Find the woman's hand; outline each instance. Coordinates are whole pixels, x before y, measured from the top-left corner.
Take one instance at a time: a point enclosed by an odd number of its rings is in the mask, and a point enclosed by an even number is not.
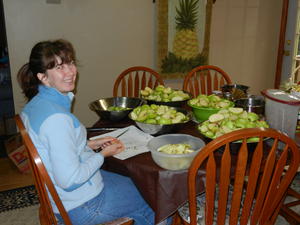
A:
[[[112,156],[121,152],[125,149],[125,146],[124,145],[120,140],[116,139],[114,141],[110,141],[109,144],[102,147],[102,151],[99,152],[105,157]]]
[[[105,157],[111,156],[119,153],[125,149],[125,147],[123,143],[119,140],[117,138],[111,137],[107,136],[109,137],[100,138],[92,140],[89,140],[87,143],[90,148],[95,149],[95,150],[100,148],[102,149],[101,154]]]
[[[89,140],[88,139],[87,144],[90,148],[95,150],[100,148],[107,147],[105,146],[109,144],[109,142],[116,140],[118,139],[115,138],[110,136],[106,136],[108,137],[98,138],[93,140]]]

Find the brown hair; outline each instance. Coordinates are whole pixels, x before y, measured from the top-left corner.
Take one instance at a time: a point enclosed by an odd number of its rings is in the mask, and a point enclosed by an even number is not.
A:
[[[46,73],[47,70],[54,68],[58,64],[57,57],[61,59],[63,64],[72,62],[76,63],[76,58],[75,51],[71,43],[63,39],[59,39],[59,40],[38,42],[32,49],[29,60],[29,62],[22,66],[18,72],[17,77],[18,81],[23,92],[28,101],[32,99],[38,92],[38,87],[41,83],[37,76],[38,73]]]

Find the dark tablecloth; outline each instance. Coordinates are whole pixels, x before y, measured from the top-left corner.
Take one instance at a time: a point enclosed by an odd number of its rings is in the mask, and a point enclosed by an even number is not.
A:
[[[155,213],[155,218],[156,222],[160,222],[171,215],[182,205],[186,202],[188,197],[187,184],[187,170],[173,171],[164,169],[155,164],[151,156],[150,151],[125,160],[120,160],[116,158],[112,157],[107,158],[103,166],[103,169],[118,173],[130,177],[136,185],[143,197],[154,211]],[[203,138],[203,136],[196,130],[196,123],[190,122],[174,133],[184,133],[189,134]],[[99,121],[93,125],[94,128],[105,127],[124,127],[134,124],[128,120],[121,123],[112,123],[105,121]],[[200,178],[200,192],[204,190],[204,184],[202,179]],[[100,133],[93,132],[88,135],[92,136],[100,134]]]

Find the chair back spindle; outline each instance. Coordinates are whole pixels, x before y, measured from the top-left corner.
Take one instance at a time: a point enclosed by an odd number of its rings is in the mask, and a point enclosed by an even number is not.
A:
[[[140,95],[140,90],[142,90],[146,87],[154,88],[159,85],[164,85],[164,81],[163,80],[157,72],[147,67],[137,66],[135,67],[131,67],[122,72],[115,81],[113,91],[113,96],[116,97],[120,96],[133,97],[139,97]]]
[[[218,67],[210,65],[207,65],[203,66],[199,66],[195,68],[186,75],[184,79],[183,86],[183,90],[188,92],[192,94],[193,98],[199,95],[200,94],[210,95],[215,90],[220,90],[223,85],[232,83],[230,78],[228,74],[224,71]]]

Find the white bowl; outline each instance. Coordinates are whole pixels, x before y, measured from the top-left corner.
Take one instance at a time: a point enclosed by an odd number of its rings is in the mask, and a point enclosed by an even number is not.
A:
[[[148,143],[147,146],[150,150],[153,159],[156,164],[165,169],[172,170],[180,170],[189,168],[190,165],[195,156],[199,153],[201,149],[205,146],[205,142],[201,139],[190,135],[184,134],[167,134],[152,138]],[[157,149],[164,145],[171,144],[179,144],[181,143],[190,144],[194,152],[186,154],[169,154],[157,151]]]

